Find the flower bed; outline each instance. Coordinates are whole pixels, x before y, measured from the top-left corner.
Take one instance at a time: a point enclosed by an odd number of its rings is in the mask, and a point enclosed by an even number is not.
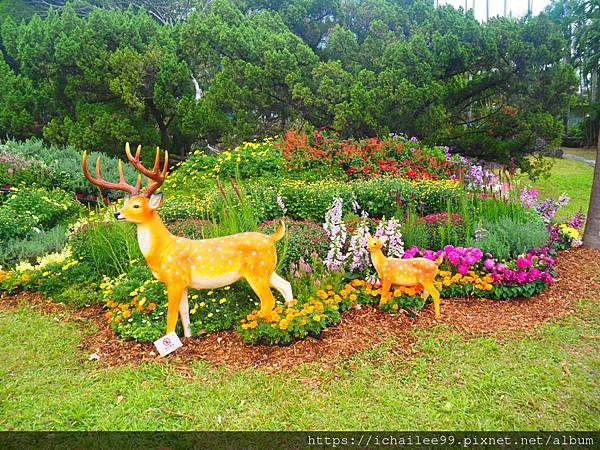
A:
[[[556,212],[568,199],[540,200],[530,188],[517,193],[497,176],[442,147],[426,148],[414,140],[394,136],[381,140],[348,140],[320,131],[312,135],[289,134],[279,141],[246,144],[218,155],[195,154],[172,171],[164,190],[168,193],[160,213],[172,233],[194,239],[209,238],[240,231],[257,230],[271,234],[282,215],[287,222],[287,237],[277,243],[278,272],[291,282],[295,298],[291,307],[279,303],[271,314],[260,318],[254,309],[259,305],[255,293],[243,282],[210,291],[189,290],[192,335],[235,329],[247,343],[284,344],[310,335],[318,336],[324,328],[338,324],[346,310],[367,303],[390,313],[424,308],[426,296],[421,286],[397,286],[383,299],[366,244],[368,234],[387,238],[383,250],[388,257],[403,258],[422,257],[432,259],[445,255],[435,282],[443,297],[481,297],[499,300],[530,296],[542,291],[555,278],[554,257],[556,251],[581,244],[578,230],[585,220],[581,214],[569,221],[556,221]],[[13,270],[0,271],[0,289],[7,292],[22,290],[39,291],[57,300],[79,306],[99,301],[106,307],[106,319],[119,337],[152,342],[165,332],[167,299],[164,285],[155,280],[143,260],[132,225],[112,220],[114,205],[83,218],[70,229],[67,250],[17,265]],[[0,206],[0,232],[13,233],[36,226],[19,220],[34,220],[46,227],[72,223],[71,200],[36,188],[23,194],[15,193]],[[298,159],[302,149],[309,152],[306,160]],[[232,177],[226,182],[217,182],[223,176]]]

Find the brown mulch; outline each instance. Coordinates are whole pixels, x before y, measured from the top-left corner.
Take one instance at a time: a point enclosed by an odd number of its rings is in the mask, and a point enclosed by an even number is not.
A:
[[[319,363],[323,366],[334,365],[360,351],[369,349],[387,340],[394,340],[393,352],[411,355],[414,351],[415,338],[411,328],[426,328],[438,324],[448,325],[449,329],[473,336],[497,335],[507,331],[528,331],[551,318],[569,315],[575,311],[575,302],[583,298],[600,301],[600,250],[579,249],[561,252],[557,260],[558,276],[555,283],[543,292],[531,298],[502,301],[467,298],[455,298],[442,300],[442,317],[436,320],[431,305],[415,315],[404,313],[391,315],[370,307],[348,311],[338,326],[326,329],[318,339],[310,338],[285,346],[244,345],[240,337],[234,332],[219,332],[196,338],[181,338],[184,346],[164,359],[187,372],[190,361],[201,360],[232,370],[248,368],[258,368],[269,372],[287,370],[304,363]],[[12,309],[26,302],[33,310],[44,313],[59,314],[67,320],[96,323],[97,332],[83,334],[81,348],[84,358],[94,353],[100,357],[99,364],[106,366],[135,365],[145,360],[158,359],[152,343],[140,343],[118,340],[103,317],[103,309],[98,305],[66,312],[66,307],[46,299],[42,295],[23,292],[15,296],[1,297],[0,309]]]

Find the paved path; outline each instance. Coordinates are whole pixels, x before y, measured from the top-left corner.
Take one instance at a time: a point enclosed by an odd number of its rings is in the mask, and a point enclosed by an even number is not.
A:
[[[595,165],[595,161],[592,159],[590,159],[580,156],[567,153],[563,153],[563,157],[569,159],[583,162],[588,164],[592,166],[593,168]]]

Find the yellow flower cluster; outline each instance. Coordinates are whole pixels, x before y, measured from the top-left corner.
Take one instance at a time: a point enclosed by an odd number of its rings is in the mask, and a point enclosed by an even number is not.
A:
[[[156,309],[157,305],[153,302],[148,302],[147,297],[143,296],[147,285],[151,283],[155,283],[158,281],[150,279],[145,281],[143,285],[130,292],[129,296],[133,298],[128,302],[117,302],[112,300],[113,290],[114,286],[121,280],[126,277],[126,274],[122,274],[117,277],[112,279],[105,277],[99,287],[101,288],[104,302],[109,309],[104,315],[109,323],[120,323],[125,319],[129,319],[133,312],[149,314]]]
[[[243,163],[244,158],[245,160],[268,156],[268,150],[256,151],[266,144],[270,144],[273,140],[269,138],[260,143],[254,142],[246,142],[231,150],[227,150],[218,154],[216,161],[199,150],[194,151],[191,156],[184,162],[179,163],[174,167],[184,169],[175,171],[165,180],[164,187],[166,190],[178,188],[188,183],[211,180],[219,176],[222,170],[222,164],[229,161],[234,161],[238,164]]]
[[[252,329],[258,326],[259,320],[268,323],[274,328],[278,328],[282,330],[287,330],[292,321],[298,320],[298,326],[305,326],[309,320],[318,322],[327,317],[327,307],[337,310],[338,305],[342,301],[342,297],[334,292],[331,286],[327,286],[328,290],[319,290],[316,294],[320,301],[311,297],[308,302],[299,306],[297,300],[292,300],[291,306],[285,309],[281,306],[276,307],[274,310],[265,316],[259,316],[258,312],[254,312],[248,315],[242,322],[242,329]]]
[[[571,239],[580,239],[580,235],[578,231],[574,228],[570,227],[564,223],[560,224],[560,229],[561,233],[567,236]]]
[[[458,283],[464,283],[471,284],[476,288],[482,290],[489,291],[493,288],[491,275],[483,272],[479,274],[473,271],[470,271],[463,275],[464,274],[457,273],[452,276],[452,272],[440,270],[437,277],[441,278],[441,284],[444,286],[449,286]]]
[[[355,279],[353,280],[345,286],[341,293],[356,291],[357,293],[361,293],[376,298],[381,298],[381,288],[374,285],[367,281]],[[406,295],[412,297],[419,295],[423,296],[424,295],[422,286],[418,285],[412,286],[398,286],[391,290],[386,298],[380,299],[379,306],[387,305],[391,298],[397,298]],[[356,301],[357,297],[356,293],[350,295],[350,299],[353,304]],[[396,310],[400,307],[395,302],[392,306],[392,309]],[[441,284],[436,282],[436,287],[441,288]]]

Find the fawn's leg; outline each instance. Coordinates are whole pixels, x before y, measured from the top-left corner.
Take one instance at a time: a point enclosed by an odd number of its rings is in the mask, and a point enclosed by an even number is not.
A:
[[[278,290],[282,295],[287,305],[290,306],[290,303],[293,299],[293,295],[291,285],[288,281],[284,279],[280,276],[277,273],[273,272],[270,278],[270,286]]]
[[[428,282],[423,282],[422,284],[427,293],[428,293],[432,296],[434,304],[435,316],[436,317],[440,317],[440,295],[438,291],[436,289],[433,284],[434,283],[430,281]]]
[[[187,289],[184,289],[181,299],[179,307],[179,312],[184,332],[184,337],[191,337],[191,331],[189,313],[189,306],[187,294]]]
[[[391,286],[391,281],[387,280],[381,280],[382,285],[381,288],[381,298],[380,303],[388,296]]]
[[[185,286],[177,284],[169,284],[168,287],[168,300],[167,323],[167,327],[166,334],[175,331],[177,323],[179,309],[183,294],[185,290]]]
[[[270,284],[268,278],[253,278],[247,276],[246,279],[252,288],[259,298],[261,306],[258,315],[260,316],[264,316],[269,313],[274,309],[275,305],[275,299],[271,290]]]

